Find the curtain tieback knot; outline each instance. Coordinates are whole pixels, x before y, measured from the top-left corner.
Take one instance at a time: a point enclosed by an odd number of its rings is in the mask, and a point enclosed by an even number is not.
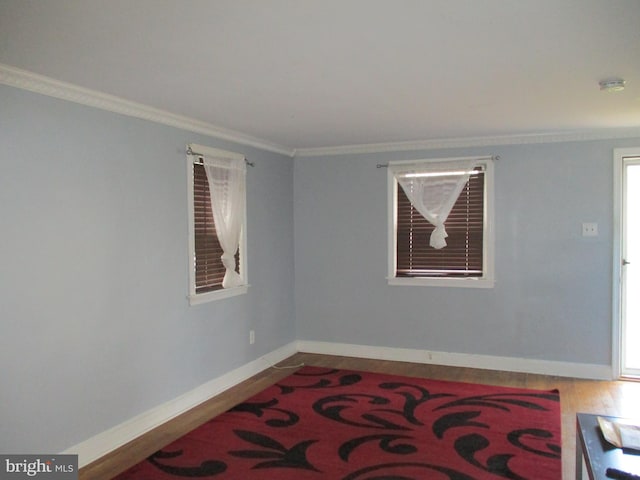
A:
[[[443,223],[437,223],[432,233],[431,233],[429,245],[435,249],[441,249],[447,245],[445,238],[448,236]]]
[[[235,270],[236,266],[235,255],[227,254],[229,253],[224,253],[221,257],[222,262],[226,269],[229,270]]]

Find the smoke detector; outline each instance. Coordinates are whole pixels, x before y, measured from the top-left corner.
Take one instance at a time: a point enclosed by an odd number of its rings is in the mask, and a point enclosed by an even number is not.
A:
[[[618,92],[624,90],[625,86],[625,80],[620,78],[610,78],[612,79],[603,80],[599,82],[600,90],[611,92]]]

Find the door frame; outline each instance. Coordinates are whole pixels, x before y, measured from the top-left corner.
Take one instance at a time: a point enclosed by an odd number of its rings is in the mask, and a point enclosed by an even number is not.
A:
[[[640,146],[629,148],[615,148],[613,154],[613,191],[614,195],[613,210],[613,236],[612,303],[612,372],[614,379],[620,378],[622,374],[622,309],[622,282],[623,240],[624,216],[623,207],[625,191],[623,180],[624,172],[624,157],[640,157]]]

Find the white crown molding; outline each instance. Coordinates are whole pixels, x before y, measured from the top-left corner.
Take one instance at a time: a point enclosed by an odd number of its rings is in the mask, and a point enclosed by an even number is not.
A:
[[[236,131],[217,126],[201,121],[89,89],[0,63],[0,83],[10,86],[57,98],[92,107],[173,127],[292,157],[315,157],[430,150],[441,149],[533,144],[632,138],[640,138],[640,127],[618,128],[606,128],[580,131],[530,134],[451,138],[411,141],[294,149]]]
[[[628,128],[611,128],[566,132],[474,137],[467,137],[400,142],[379,143],[328,147],[308,148],[295,149],[295,157],[315,157],[382,153],[444,149],[478,147],[487,147],[505,145],[519,145],[549,143],[572,142],[632,138],[640,138],[640,127],[632,127]]]
[[[184,116],[176,114],[131,101],[115,96],[89,89],[0,63],[0,83],[10,86],[104,110],[161,124],[229,141],[236,143],[293,157],[294,150],[271,142]]]
[[[517,357],[506,357],[413,349],[373,346],[311,341],[297,341],[297,350],[301,352],[363,358],[462,367],[536,374],[602,380],[611,380],[613,375],[611,366],[532,359]]]

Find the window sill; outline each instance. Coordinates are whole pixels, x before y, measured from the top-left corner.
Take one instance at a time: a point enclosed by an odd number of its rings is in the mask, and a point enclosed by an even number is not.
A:
[[[470,288],[494,288],[494,282],[492,278],[440,278],[418,277],[413,278],[405,277],[388,277],[387,280],[389,285],[400,286],[426,286],[447,287]]]
[[[188,297],[190,306],[201,304],[232,297],[240,295],[247,293],[249,285],[248,284],[237,287],[226,289],[217,290],[209,292],[199,294],[189,295]]]

